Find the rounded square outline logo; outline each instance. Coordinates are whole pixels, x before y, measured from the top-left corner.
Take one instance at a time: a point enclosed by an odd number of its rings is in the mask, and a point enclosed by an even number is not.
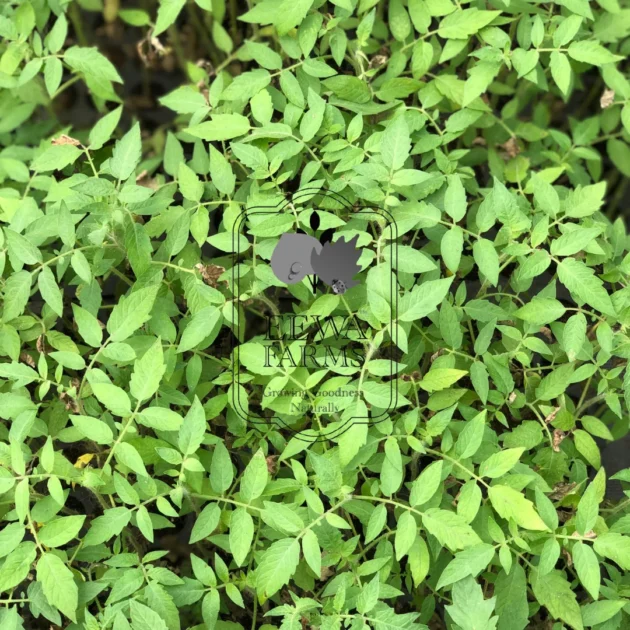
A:
[[[240,327],[237,306],[240,293],[237,276],[235,269],[241,254],[240,241],[241,228],[248,217],[254,214],[263,214],[274,215],[280,213],[287,207],[304,197],[313,198],[318,197],[327,197],[351,211],[354,216],[361,213],[376,214],[387,221],[386,226],[391,230],[392,253],[389,266],[390,272],[390,297],[391,313],[389,325],[392,341],[398,348],[398,328],[396,324],[398,312],[398,289],[395,270],[397,266],[398,254],[397,225],[391,213],[383,208],[372,206],[355,206],[339,193],[319,188],[305,188],[289,194],[275,206],[264,206],[244,207],[232,227],[232,289],[236,298],[232,303],[235,331],[231,338],[230,350],[232,357],[232,407],[236,414],[250,426],[274,424],[279,428],[288,430],[295,437],[311,443],[333,439],[339,436],[359,420],[358,424],[374,425],[388,418],[391,411],[395,410],[398,397],[398,380],[394,366],[393,350],[390,354],[390,396],[387,408],[375,418],[368,416],[351,416],[341,426],[335,427],[331,433],[319,432],[317,437],[301,435],[308,431],[318,431],[311,426],[307,429],[296,430],[291,427],[279,416],[264,418],[253,416],[241,408],[236,385],[240,385],[240,367],[235,350],[239,347]]]

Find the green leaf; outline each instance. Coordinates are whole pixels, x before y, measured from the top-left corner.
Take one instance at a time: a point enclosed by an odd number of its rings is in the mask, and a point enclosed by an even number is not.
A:
[[[455,451],[460,459],[465,459],[474,455],[481,445],[485,428],[485,424],[488,411],[484,410],[477,415],[465,425],[459,436],[455,446]]]
[[[623,57],[612,53],[596,41],[588,40],[573,42],[569,45],[568,54],[571,58],[584,63],[599,66],[623,60]]]
[[[250,124],[247,118],[238,114],[214,114],[210,120],[188,128],[184,131],[189,134],[207,141],[215,141],[228,140],[246,134],[250,128]]]
[[[484,477],[495,478],[504,477],[518,462],[525,449],[523,448],[512,448],[501,451],[492,455],[481,464],[479,471],[480,476]]]
[[[565,213],[567,217],[580,218],[590,216],[599,210],[603,205],[606,192],[606,182],[604,181],[593,185],[581,187],[579,186],[570,194],[565,205]]]
[[[123,341],[129,337],[148,320],[150,319],[158,288],[158,286],[149,286],[137,290],[126,296],[121,297],[119,301],[114,308],[107,323],[107,329],[110,335],[111,341]]]
[[[456,350],[461,346],[463,339],[462,331],[456,310],[452,307],[448,301],[444,301],[441,306],[439,323],[441,335],[448,346]]]
[[[31,170],[40,173],[48,172],[58,170],[62,170],[76,161],[82,152],[78,147],[70,144],[63,144],[61,145],[54,145],[47,148],[44,152],[37,156],[31,164]]]
[[[358,612],[366,616],[377,604],[380,592],[380,577],[377,573],[372,580],[366,584],[364,584],[357,598],[356,607]],[[373,622],[375,627],[379,627],[379,624]]]
[[[586,340],[587,323],[586,318],[583,313],[577,313],[568,319],[563,330],[562,339],[562,346],[567,355],[568,361],[574,361],[581,350],[583,345]]]
[[[627,177],[630,177],[630,166],[628,166],[628,160],[630,160],[630,146],[629,144],[621,140],[613,138],[608,140],[606,147],[608,155],[615,166],[621,173]]]
[[[209,306],[198,311],[188,323],[181,338],[177,351],[179,353],[190,350],[198,346],[210,334],[221,317],[221,311],[213,306]]]
[[[304,527],[304,523],[300,516],[296,514],[288,505],[265,502],[265,509],[262,515],[263,520],[272,528],[279,532],[287,534],[295,534],[300,532]]]
[[[212,487],[215,492],[222,493],[226,491],[232,483],[233,479],[233,470],[230,455],[223,442],[219,441],[215,446],[213,454],[210,475],[210,480]]]
[[[108,383],[91,383],[93,392],[97,399],[113,413],[118,416],[127,417],[131,415],[131,403],[129,397],[125,391],[119,387]]]
[[[136,352],[129,344],[122,342],[115,342],[105,346],[101,351],[101,356],[118,363],[126,363],[134,361],[136,358]]]
[[[384,504],[380,504],[375,507],[370,516],[367,526],[365,537],[366,543],[370,542],[376,538],[380,534],[384,527],[387,519],[387,510]]]
[[[626,604],[627,600],[602,600],[587,604],[581,608],[583,622],[586,627],[595,627],[609,620],[617,614]]]
[[[555,566],[559,558],[561,550],[558,541],[554,538],[548,538],[542,548],[539,562],[537,568],[540,575],[548,574]]]
[[[580,581],[594,600],[597,601],[599,594],[601,578],[599,563],[595,553],[590,545],[577,541],[572,548],[572,554],[574,566]]]
[[[452,218],[454,222],[459,222],[465,215],[467,206],[466,197],[466,193],[460,178],[457,176],[449,176],[448,183],[444,198],[444,204],[447,214]]]
[[[547,401],[557,397],[565,392],[569,385],[575,368],[574,364],[568,363],[561,366],[547,374],[540,383],[535,392],[538,399]]]
[[[469,9],[458,10],[445,17],[440,23],[438,31],[438,35],[443,38],[450,39],[465,39],[475,34],[495,19],[501,13],[498,11],[481,11],[474,8]]]
[[[190,544],[193,544],[210,536],[220,522],[221,510],[216,503],[210,503],[206,505],[197,518],[193,527],[190,537]]]
[[[272,543],[265,552],[256,570],[256,589],[258,593],[269,597],[275,594],[287,583],[296,571],[299,560],[300,545],[296,538],[285,538]]]
[[[422,519],[423,525],[428,532],[437,538],[441,545],[448,547],[452,552],[482,543],[476,532],[466,523],[462,517],[453,512],[436,508],[431,508],[424,512]]]
[[[179,165],[178,178],[180,189],[184,198],[194,202],[199,202],[203,194],[204,188],[203,184],[191,168],[184,163],[182,161]]]
[[[136,513],[136,521],[139,529],[145,538],[150,542],[154,542],[154,538],[153,525],[149,514],[147,509],[144,505],[140,505]]]
[[[537,65],[539,60],[539,54],[537,50],[530,50],[526,51],[521,48],[516,48],[512,53],[512,62],[517,72],[517,78],[523,77],[533,71]]]
[[[499,256],[492,242],[484,238],[478,238],[473,245],[473,254],[475,261],[481,272],[491,286],[497,286],[499,278]]]
[[[51,57],[46,60],[44,66],[44,83],[49,96],[53,97],[59,88],[60,86],[63,75],[63,65],[60,59],[56,57]]]
[[[71,266],[79,278],[86,284],[91,284],[92,280],[92,272],[88,261],[83,252],[76,250],[71,257]]]
[[[279,70],[282,66],[282,59],[280,55],[267,45],[261,43],[250,41],[245,41],[244,48],[247,54],[251,57],[262,67],[271,70]]]
[[[184,421],[181,416],[172,410],[159,407],[149,407],[142,410],[138,417],[138,421],[145,426],[161,431],[178,431]]]
[[[80,515],[75,516],[70,516],[57,518],[45,524],[38,533],[38,537],[41,543],[49,547],[59,547],[64,545],[77,536],[82,527],[86,516]]]
[[[111,444],[113,440],[113,433],[111,429],[106,423],[95,418],[81,415],[71,415],[70,418],[72,423],[84,437],[99,444]]]
[[[185,4],[185,0],[160,0],[156,23],[152,35],[156,37],[164,32],[174,23]]]
[[[551,247],[551,254],[557,256],[569,256],[577,253],[582,250],[594,240],[601,232],[600,228],[596,227],[594,228],[577,228],[573,230],[565,232],[562,236],[552,242]]]
[[[436,280],[429,280],[416,287],[410,292],[406,293],[399,302],[399,319],[404,322],[415,321],[432,313],[445,298],[453,281],[453,277]]]
[[[630,570],[630,537],[625,536],[620,534],[607,532],[598,536],[595,540],[594,547],[595,552],[600,555],[610,559],[617,563],[623,570]]]
[[[309,87],[308,96],[308,100],[309,108],[302,118],[300,125],[300,133],[304,141],[308,141],[312,140],[319,130],[323,122],[326,105],[325,101]]]
[[[124,108],[120,106],[99,119],[91,129],[89,135],[89,150],[95,151],[101,148],[112,136],[119,123]]]
[[[7,323],[22,314],[30,296],[32,277],[30,273],[26,271],[19,271],[10,275],[5,284],[4,291],[4,298],[2,302],[3,309],[2,314],[2,320]]]
[[[363,104],[368,103],[371,98],[370,90],[367,83],[358,77],[347,75],[336,75],[325,79],[323,82],[326,88],[332,91],[335,96],[344,101],[348,101],[352,103]]]
[[[120,180],[127,180],[135,170],[140,160],[142,147],[140,132],[140,126],[137,122],[121,139],[116,142],[109,164],[110,170],[113,176]]]
[[[452,273],[456,273],[459,268],[462,254],[464,241],[462,229],[458,226],[454,226],[446,232],[442,238],[440,245],[440,252],[445,265]]]
[[[414,481],[411,488],[409,503],[412,507],[422,505],[429,501],[437,491],[441,484],[443,464],[442,459],[432,463],[424,469],[420,475]]]
[[[178,445],[180,450],[184,456],[189,455],[197,451],[203,440],[207,427],[205,415],[203,408],[198,398],[196,396],[179,430],[178,439]]]
[[[220,598],[219,593],[216,589],[212,588],[205,596],[202,603],[202,615],[207,628],[214,630],[218,616],[220,607]]]
[[[105,510],[103,515],[98,517],[92,521],[90,529],[83,540],[84,546],[91,546],[100,544],[119,534],[122,530],[129,522],[131,518],[132,512],[128,509],[124,507],[118,507]]]
[[[498,630],[523,630],[528,624],[529,613],[527,595],[527,585],[525,573],[520,563],[514,562],[509,572],[501,571],[497,577],[494,592],[496,596],[496,611],[499,616]]]
[[[545,181],[543,178],[536,174],[535,174],[529,179],[533,189],[534,199],[537,206],[550,216],[555,216],[560,209],[560,204],[559,195],[552,185]]]
[[[66,39],[68,30],[68,24],[65,16],[62,12],[56,20],[45,39],[45,43],[50,53],[55,55],[61,49]]]
[[[0,533],[0,556],[5,557],[14,551],[22,541],[26,532],[24,526],[19,523],[11,523],[6,525]],[[0,569],[0,575],[3,573]]]
[[[142,357],[136,360],[130,382],[130,391],[137,401],[142,401],[151,398],[157,391],[165,371],[166,367],[164,364],[162,344],[160,337],[152,344]]]
[[[569,583],[559,571],[553,571],[545,575],[540,575],[536,570],[532,570],[530,579],[535,597],[542,605],[546,607],[552,617],[563,621],[574,630],[583,630],[580,608],[576,600],[576,596]]]
[[[403,479],[403,471],[402,458],[398,441],[391,435],[385,442],[385,457],[382,467],[380,476],[382,492],[386,495],[390,496],[399,489]]]
[[[192,86],[185,85],[177,88],[165,96],[158,99],[162,105],[180,114],[190,114],[194,113],[200,109],[207,106],[206,100],[202,94]]]
[[[132,599],[130,602],[129,607],[131,615],[133,630],[168,630],[167,625],[157,612],[156,612],[149,607],[140,603],[137,601]]]
[[[562,94],[566,96],[568,94],[571,83],[572,73],[571,65],[566,54],[558,51],[552,51],[549,65],[552,77]]]
[[[16,587],[27,578],[32,564],[35,560],[37,556],[36,548],[34,543],[30,541],[26,541],[21,543],[12,551],[8,554],[0,568],[0,591],[4,592]]]
[[[230,549],[237,566],[243,565],[249,553],[253,539],[254,533],[254,523],[252,518],[246,509],[240,507],[233,511],[230,520],[230,531],[229,535]]]
[[[210,145],[210,172],[213,183],[220,192],[226,195],[232,194],[235,184],[235,177],[230,164],[220,152]]]
[[[406,9],[401,0],[393,0],[389,3],[388,10],[389,27],[394,38],[398,41],[403,41],[408,37],[411,32],[411,22]]]
[[[321,552],[318,540],[316,535],[311,528],[304,533],[302,540],[302,550],[306,561],[308,565],[315,574],[317,576],[321,576]]]
[[[257,69],[243,73],[234,78],[227,88],[221,93],[221,99],[231,101],[247,101],[269,85],[271,78],[270,74],[267,70]],[[225,115],[213,116],[212,121],[214,124],[220,116],[228,125],[234,125],[237,127],[244,123],[235,118],[236,114],[227,115],[229,119],[223,118]],[[242,135],[245,131],[234,134],[237,135]]]
[[[130,265],[137,277],[141,276],[151,265],[151,257],[153,250],[150,239],[144,227],[137,223],[133,222],[128,224],[125,234],[125,246]]]
[[[536,297],[522,307],[515,311],[515,315],[519,318],[531,324],[542,325],[552,322],[560,318],[565,314],[566,310],[562,303],[555,299]]]
[[[284,0],[279,4],[274,0],[264,0],[239,17],[240,20],[251,23],[262,24],[275,24],[279,34],[283,35],[302,22],[314,0]]]
[[[73,46],[65,51],[63,57],[65,62],[73,69],[86,75],[90,75],[99,80],[104,80],[122,83],[123,81],[113,64],[104,56],[99,51],[96,47],[87,47]]]
[[[228,54],[232,52],[234,45],[230,36],[227,31],[218,21],[214,20],[211,27],[212,38],[217,47],[224,52]]]
[[[587,433],[580,429],[576,429],[574,433],[574,440],[576,448],[580,454],[582,454],[590,465],[597,469],[601,467],[601,456],[596,441]]]
[[[251,144],[241,143],[232,143],[231,146],[233,152],[240,161],[247,166],[255,170],[258,169],[267,169],[268,165],[267,155],[262,150]],[[230,173],[232,172],[230,166]]]
[[[240,493],[241,497],[245,502],[250,503],[257,498],[261,496],[268,482],[269,476],[266,459],[261,448],[254,455],[246,467],[240,483]]]
[[[115,452],[117,461],[133,471],[136,474],[144,477],[148,476],[142,457],[134,446],[126,442],[122,442],[118,444]]]
[[[436,368],[429,371],[422,379],[419,384],[423,389],[430,392],[442,390],[449,387],[463,377],[467,375],[467,371],[447,368]]]
[[[487,400],[489,391],[489,382],[488,371],[486,367],[483,363],[477,361],[470,366],[470,377],[475,391],[484,404]]]
[[[400,116],[389,123],[382,136],[381,143],[381,156],[384,164],[392,171],[402,168],[409,155],[411,148],[410,136],[408,127],[404,117]]]
[[[5,228],[4,232],[6,236],[7,244],[7,248],[9,253],[10,259],[14,257],[20,263],[32,265],[31,264],[42,263],[42,256],[40,250],[35,247],[27,238],[10,229]],[[49,271],[48,267],[45,268]]]
[[[404,511],[398,519],[394,546],[397,560],[399,560],[407,554],[413,543],[417,535],[417,525],[414,516],[408,511]]]
[[[18,383],[23,386],[40,379],[36,371],[31,368],[23,364],[15,362],[7,363],[0,364],[0,377],[18,382]]]
[[[366,401],[370,404],[383,409],[391,407],[397,407],[408,403],[407,399],[405,399],[392,388],[391,384],[386,384],[369,381],[362,384],[362,393]]]
[[[468,576],[454,584],[452,591],[453,604],[445,606],[450,616],[462,630],[475,630],[482,628],[496,628],[497,617],[492,615],[495,607],[495,597],[485,600],[481,587],[472,577]]]
[[[438,590],[446,586],[448,586],[468,576],[476,577],[480,573],[491,563],[495,553],[495,549],[490,545],[482,543],[478,545],[470,547],[457,553],[453,559],[441,574],[437,587]]]
[[[78,588],[74,580],[73,574],[61,559],[52,553],[45,553],[40,558],[37,564],[37,581],[41,584],[48,603],[56,608],[73,621],[76,621],[76,615],[78,604]]]
[[[583,21],[582,17],[575,15],[570,15],[562,20],[553,35],[553,46],[560,47],[564,46],[573,40],[573,39],[578,32]]]

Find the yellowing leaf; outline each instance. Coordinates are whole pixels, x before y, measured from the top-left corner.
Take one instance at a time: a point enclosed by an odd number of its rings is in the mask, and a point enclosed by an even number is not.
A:
[[[512,488],[502,485],[495,485],[488,488],[488,495],[494,509],[502,518],[514,520],[520,526],[526,529],[532,530],[543,531],[548,529],[536,511],[532,502],[525,498],[523,494]]]
[[[81,469],[88,465],[96,455],[91,453],[87,453],[78,457],[74,465],[75,468]]]

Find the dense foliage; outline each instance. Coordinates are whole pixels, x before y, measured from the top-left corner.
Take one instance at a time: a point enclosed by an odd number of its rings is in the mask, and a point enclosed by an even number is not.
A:
[[[330,0],[165,0],[134,3],[115,0],[5,0],[0,7],[0,622],[1,629],[148,630],[267,628],[517,630],[527,628],[630,628],[630,499],[610,501],[600,447],[627,433],[630,396],[630,241],[621,217],[630,169],[629,11],[616,0],[537,2],[522,0]],[[247,326],[282,309],[335,321],[355,317],[365,333],[361,365],[310,370],[300,365],[269,366],[261,355],[262,333]],[[275,277],[268,262],[281,233],[359,237],[359,284],[340,294],[306,280],[288,287]],[[348,392],[336,414],[294,412],[294,399],[321,402],[335,388]],[[281,208],[272,216],[241,213],[261,206]],[[242,409],[255,412],[258,422],[244,420]],[[615,478],[630,482],[629,468]]]

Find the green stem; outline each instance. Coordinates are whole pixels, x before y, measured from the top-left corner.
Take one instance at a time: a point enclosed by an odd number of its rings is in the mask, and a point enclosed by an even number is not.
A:
[[[101,470],[101,477],[104,470],[105,470],[112,459],[115,453],[116,448],[122,441],[128,429],[135,418],[138,412],[141,405],[139,400],[134,410],[127,420],[126,420],[120,433],[109,452],[107,457]]]

